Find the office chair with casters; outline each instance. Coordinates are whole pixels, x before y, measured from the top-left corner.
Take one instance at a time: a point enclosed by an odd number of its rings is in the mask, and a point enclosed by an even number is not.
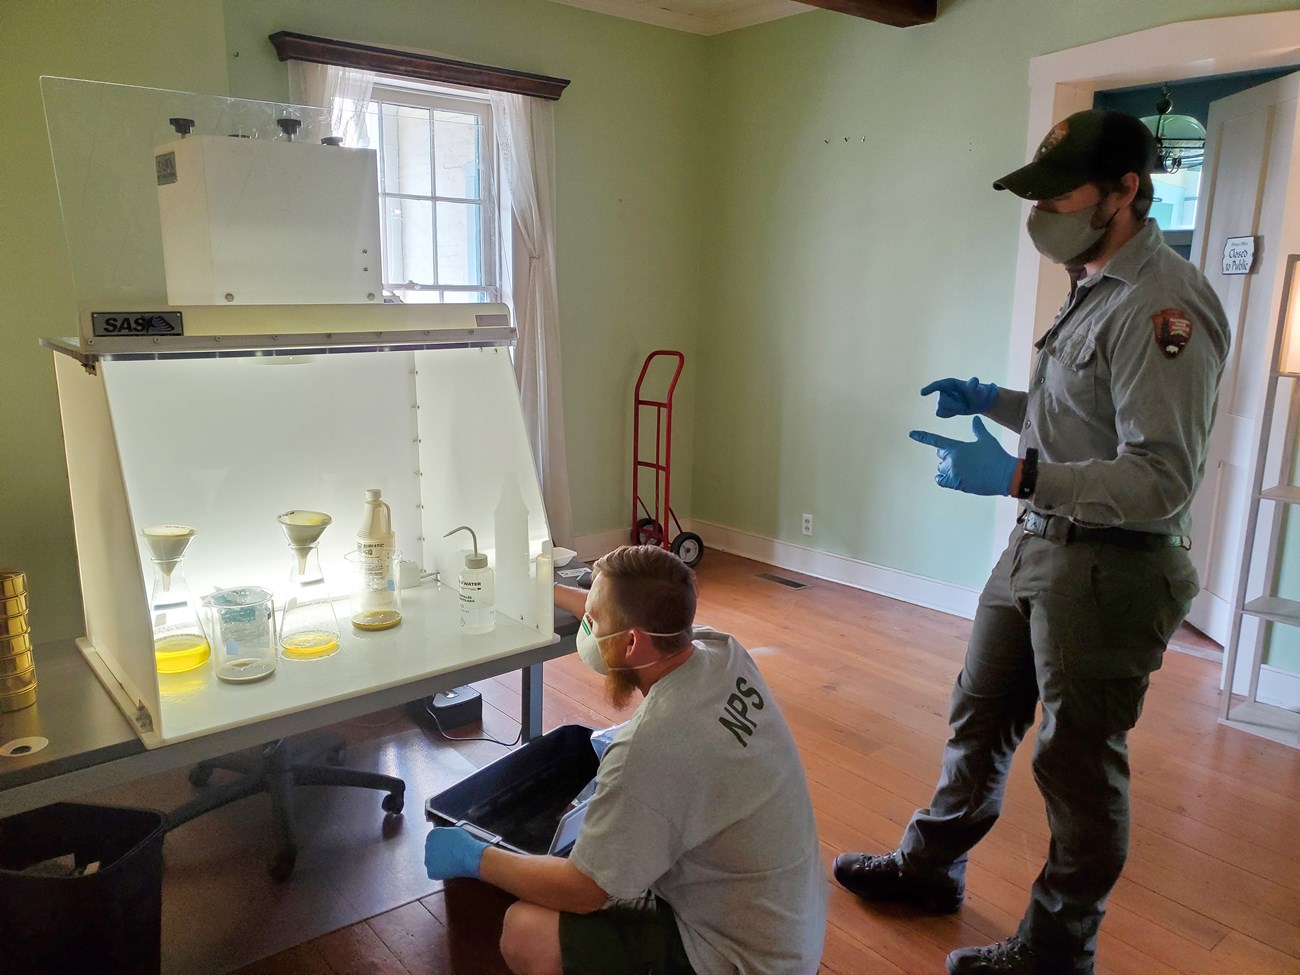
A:
[[[294,832],[294,787],[301,785],[347,786],[386,791],[381,806],[387,816],[398,816],[403,810],[405,785],[402,779],[376,772],[341,767],[345,743],[339,736],[319,736],[305,739],[280,739],[259,747],[202,761],[191,769],[188,778],[195,787],[207,786],[215,770],[234,771],[240,776],[234,780],[213,785],[171,813],[169,817],[174,827],[220,807],[260,792],[269,793],[279,848],[268,865],[268,872],[274,881],[281,882],[290,877],[296,862],[297,844]]]

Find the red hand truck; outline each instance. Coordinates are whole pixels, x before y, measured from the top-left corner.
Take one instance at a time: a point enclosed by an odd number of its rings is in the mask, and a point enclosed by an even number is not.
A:
[[[634,398],[634,441],[631,544],[650,544],[668,548],[689,566],[696,566],[703,558],[704,544],[698,534],[684,531],[670,505],[671,465],[672,397],[684,364],[684,355],[679,351],[657,350],[646,357],[636,384]],[[677,360],[664,396],[656,400],[643,395],[643,387],[652,364],[659,356]],[[644,458],[642,446],[642,410],[654,409],[654,459]],[[641,476],[646,472],[653,472],[653,510],[642,500],[640,489],[643,480],[650,483],[652,475]],[[670,540],[666,527],[674,523],[678,532]]]

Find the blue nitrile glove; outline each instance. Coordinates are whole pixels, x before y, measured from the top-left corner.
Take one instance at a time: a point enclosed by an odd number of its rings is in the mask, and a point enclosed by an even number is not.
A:
[[[465,877],[479,879],[481,859],[488,844],[474,837],[466,831],[457,827],[440,827],[430,830],[426,838],[424,861],[428,878],[438,880]]]
[[[910,439],[936,448],[940,460],[935,480],[940,486],[978,495],[1009,495],[1018,459],[1005,451],[994,435],[988,432],[980,418],[976,416],[972,420],[972,428],[977,440],[971,442],[959,441],[923,431],[910,431]]]
[[[934,381],[921,389],[920,393],[923,397],[937,391],[939,396],[935,415],[943,419],[959,415],[973,415],[986,413],[994,402],[998,388],[994,383],[981,383],[975,376],[966,381],[950,378]]]

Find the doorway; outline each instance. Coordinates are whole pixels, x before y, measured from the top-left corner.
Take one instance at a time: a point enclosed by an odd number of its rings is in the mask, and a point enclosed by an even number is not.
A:
[[[1035,58],[1030,65],[1031,95],[1026,157],[1031,156],[1042,135],[1056,120],[1092,106],[1112,93],[1167,83],[1171,85],[1237,76],[1247,79],[1242,88],[1296,70],[1300,48],[1279,46],[1277,38],[1300,36],[1300,12],[1279,12],[1173,24]],[[1019,245],[1008,377],[1027,377],[1031,367],[1033,341],[1050,325],[1062,295],[1069,289],[1064,270],[1041,259],[1025,235]],[[1008,498],[999,506],[996,537],[1005,537],[1014,520],[1017,505]],[[1150,108],[1105,105],[1124,109],[1140,116],[1155,114]],[[1245,508],[1239,503],[1235,521],[1242,522]],[[1271,257],[1279,259],[1279,247]]]
[[[1258,281],[1220,275],[1216,248],[1226,236],[1260,235],[1271,249],[1282,239],[1277,227],[1269,225],[1292,190],[1285,180],[1270,179],[1270,174],[1286,165],[1294,148],[1294,106],[1298,65],[1286,69],[1241,73],[1174,83],[1097,92],[1095,106],[1134,114],[1153,124],[1161,110],[1190,136],[1199,131],[1200,147],[1188,139],[1169,151],[1161,171],[1154,174],[1156,204],[1151,208],[1169,244],[1205,272],[1226,310],[1233,342],[1221,389],[1218,416],[1211,440],[1205,478],[1192,506],[1193,557],[1202,585],[1187,622],[1221,648],[1228,641],[1242,552],[1244,515],[1249,503],[1253,453],[1257,442],[1273,319],[1268,274]]]

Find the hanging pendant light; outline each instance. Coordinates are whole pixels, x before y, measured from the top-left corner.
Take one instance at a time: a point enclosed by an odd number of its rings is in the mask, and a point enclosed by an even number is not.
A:
[[[1166,83],[1162,88],[1162,94],[1156,105],[1156,115],[1140,119],[1155,137],[1157,145],[1157,162],[1153,172],[1175,173],[1185,166],[1192,167],[1199,166],[1203,159],[1206,132],[1202,124],[1192,116],[1171,114],[1173,104],[1169,87]]]

